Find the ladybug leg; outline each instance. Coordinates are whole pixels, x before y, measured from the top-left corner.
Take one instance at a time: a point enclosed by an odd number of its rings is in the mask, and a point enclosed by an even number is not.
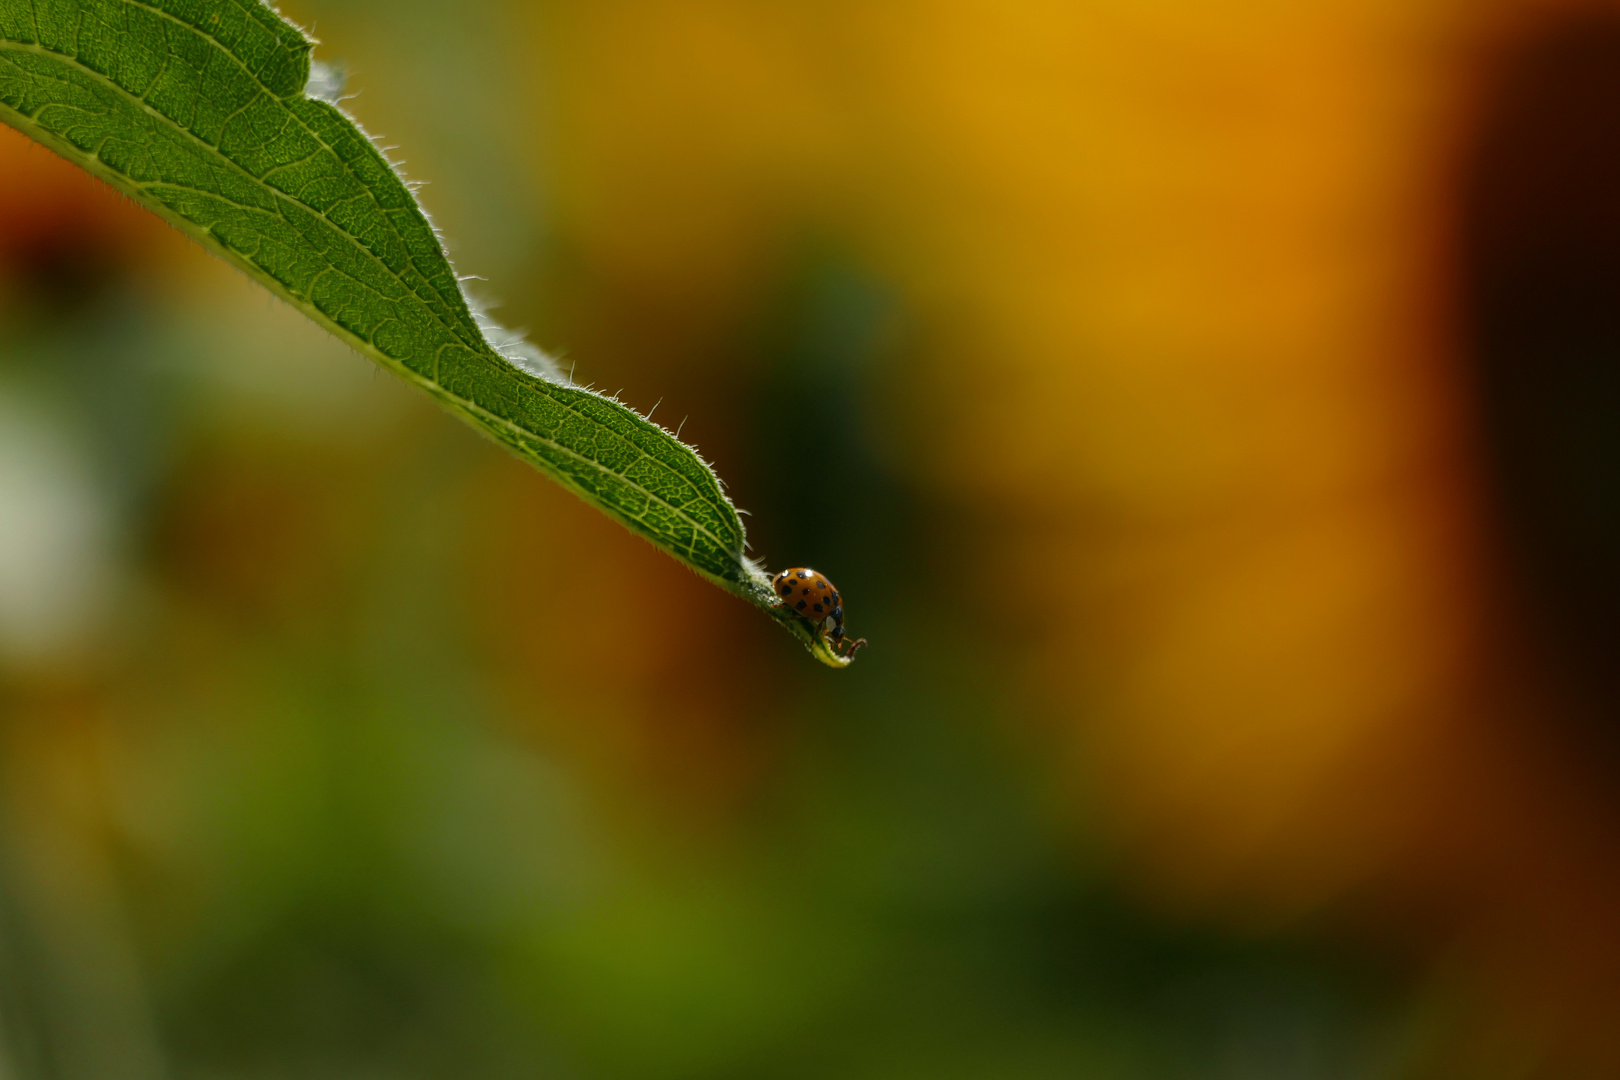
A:
[[[860,648],[868,644],[867,639],[863,638],[844,642],[840,651],[840,655],[847,660],[853,660],[856,653]]]

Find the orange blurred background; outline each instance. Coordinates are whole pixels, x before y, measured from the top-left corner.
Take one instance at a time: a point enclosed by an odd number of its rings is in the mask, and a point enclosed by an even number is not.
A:
[[[825,672],[756,614],[680,569],[354,356],[150,216],[8,130],[0,142],[0,1076],[716,1077],[1607,1076],[1620,1072],[1620,872],[1615,611],[1620,570],[1620,4],[1564,0],[1157,3],[696,0],[302,0],[282,6],[348,74],[351,112],[401,157],[477,293],[588,381],[675,425],[725,477],[768,566],[815,565],[838,581],[869,650],[849,672]]]

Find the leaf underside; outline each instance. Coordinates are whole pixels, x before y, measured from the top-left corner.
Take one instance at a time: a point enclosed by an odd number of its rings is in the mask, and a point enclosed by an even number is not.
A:
[[[412,193],[372,141],[333,103],[306,95],[314,41],[259,0],[0,0],[0,118],[153,210],[379,364],[434,396],[447,408],[708,580],[762,608],[832,666],[846,665],[809,626],[779,604],[765,575],[745,556],[746,538],[739,515],[706,462],[671,434],[610,398],[563,381],[539,350],[508,339],[469,303],[436,233]]]

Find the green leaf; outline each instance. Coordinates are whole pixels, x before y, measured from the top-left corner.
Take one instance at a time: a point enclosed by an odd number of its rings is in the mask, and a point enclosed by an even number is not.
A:
[[[745,529],[715,474],[690,446],[613,399],[569,384],[541,352],[508,336],[470,304],[434,230],[406,184],[365,134],[334,103],[309,94],[313,41],[259,0],[0,0],[0,119],[144,204],[379,364],[434,396],[448,409],[707,579],[768,612],[830,666],[846,665],[808,625],[780,606],[763,571],[746,557]]]

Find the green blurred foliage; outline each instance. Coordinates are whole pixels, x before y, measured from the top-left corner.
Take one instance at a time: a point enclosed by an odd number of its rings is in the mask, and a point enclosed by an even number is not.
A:
[[[875,642],[857,668],[827,673],[753,613],[603,521],[232,274],[16,145],[5,153],[54,180],[23,192],[32,216],[60,203],[61,226],[5,251],[0,332],[0,499],[55,529],[24,572],[62,619],[10,627],[0,680],[4,789],[0,834],[0,1075],[26,1078],[561,1077],[643,1080],[759,1078],[1368,1077],[1400,1072],[1412,1033],[1403,974],[1387,957],[1349,954],[1297,930],[1237,935],[1198,927],[1136,897],[1084,820],[1088,794],[1032,734],[1052,719],[1015,664],[1021,630],[979,607],[956,567],[994,556],[983,517],[918,477],[892,409],[936,333],[883,271],[823,220],[792,221],[759,237],[758,269],[695,304],[590,258],[552,197],[555,103],[534,91],[569,39],[537,39],[527,6],[433,0],[311,0],[287,7],[349,72],[360,120],[398,146],[464,270],[485,274],[503,316],[579,362],[579,375],[675,422],[734,480],[760,555],[825,568],[850,598],[851,628]]]

